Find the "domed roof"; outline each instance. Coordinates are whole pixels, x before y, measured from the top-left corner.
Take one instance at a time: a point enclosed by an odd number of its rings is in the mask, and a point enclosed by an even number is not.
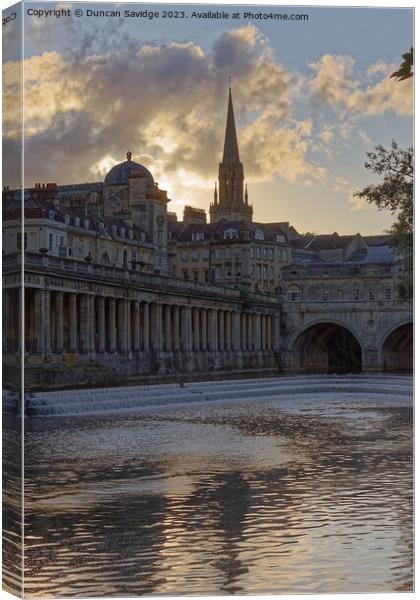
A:
[[[149,185],[154,185],[154,180],[152,175],[148,169],[142,165],[131,160],[131,152],[127,152],[127,160],[112,167],[105,177],[104,182],[107,185],[115,185],[128,184],[128,177],[131,171],[140,172],[141,175],[147,178]]]

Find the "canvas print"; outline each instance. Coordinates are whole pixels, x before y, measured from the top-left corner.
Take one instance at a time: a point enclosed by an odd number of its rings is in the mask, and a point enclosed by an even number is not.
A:
[[[54,2],[24,2],[3,10],[3,589],[27,598],[382,592],[413,591],[412,371],[413,367],[413,8]]]

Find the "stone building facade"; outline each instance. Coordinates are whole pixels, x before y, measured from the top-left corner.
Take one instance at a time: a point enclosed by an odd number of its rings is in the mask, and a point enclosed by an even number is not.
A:
[[[412,308],[398,299],[397,289],[403,266],[386,236],[301,235],[287,222],[255,223],[248,197],[236,134],[232,97],[230,90],[223,159],[219,166],[219,184],[210,207],[210,223],[204,210],[186,206],[182,222],[166,209],[170,200],[145,167],[133,161],[130,153],[109,171],[103,182],[70,185],[38,184],[24,191],[3,189],[3,350],[6,382],[18,386],[23,361],[27,386],[103,385],[138,380],[153,381],[194,375],[205,377],[250,373],[410,370],[412,358]],[[21,228],[21,201],[24,205],[25,227]],[[24,294],[20,286],[23,260]]]

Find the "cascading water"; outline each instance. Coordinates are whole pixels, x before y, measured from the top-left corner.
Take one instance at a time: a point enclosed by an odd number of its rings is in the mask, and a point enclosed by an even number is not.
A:
[[[146,407],[228,400],[239,400],[253,398],[261,400],[271,398],[290,399],[305,396],[309,399],[313,396],[333,394],[361,394],[404,397],[412,394],[412,381],[410,377],[402,376],[377,376],[373,375],[337,376],[312,375],[306,376],[277,378],[186,383],[182,385],[172,384],[79,390],[71,390],[29,393],[25,395],[25,415],[29,417],[45,417],[101,414],[138,411]],[[4,403],[5,411],[10,413],[12,406],[16,406],[16,400],[9,392]]]

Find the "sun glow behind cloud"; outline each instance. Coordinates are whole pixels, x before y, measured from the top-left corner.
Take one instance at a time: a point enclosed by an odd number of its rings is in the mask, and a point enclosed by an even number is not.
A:
[[[127,150],[133,151],[133,159],[145,165],[173,200],[170,208],[191,204],[206,207],[211,200],[222,150],[226,111],[228,75],[232,76],[236,119],[241,156],[247,179],[255,191],[262,184],[280,185],[284,182],[305,189],[321,190],[348,206],[349,189],[357,189],[358,181],[345,186],[330,182],[346,174],[337,172],[333,162],[343,149],[359,143],[370,149],[371,139],[366,119],[389,115],[405,119],[412,115],[412,82],[397,83],[388,77],[395,66],[377,58],[363,70],[350,55],[327,53],[308,61],[306,73],[285,68],[276,57],[268,36],[252,25],[223,31],[214,37],[212,45],[206,49],[193,41],[140,42],[135,39],[112,32],[107,37],[96,35],[81,22],[79,29],[67,32],[67,50],[42,52],[25,59],[25,126],[28,181],[56,181],[60,183],[101,179],[110,167],[124,159]],[[5,85],[6,143],[11,147],[19,143],[18,112],[12,108],[17,105],[16,66],[6,62],[3,68]],[[44,38],[52,34],[46,22],[41,29]],[[68,50],[70,39],[79,50],[73,55]],[[32,33],[40,44],[39,28]],[[364,156],[360,155],[361,171]]]

